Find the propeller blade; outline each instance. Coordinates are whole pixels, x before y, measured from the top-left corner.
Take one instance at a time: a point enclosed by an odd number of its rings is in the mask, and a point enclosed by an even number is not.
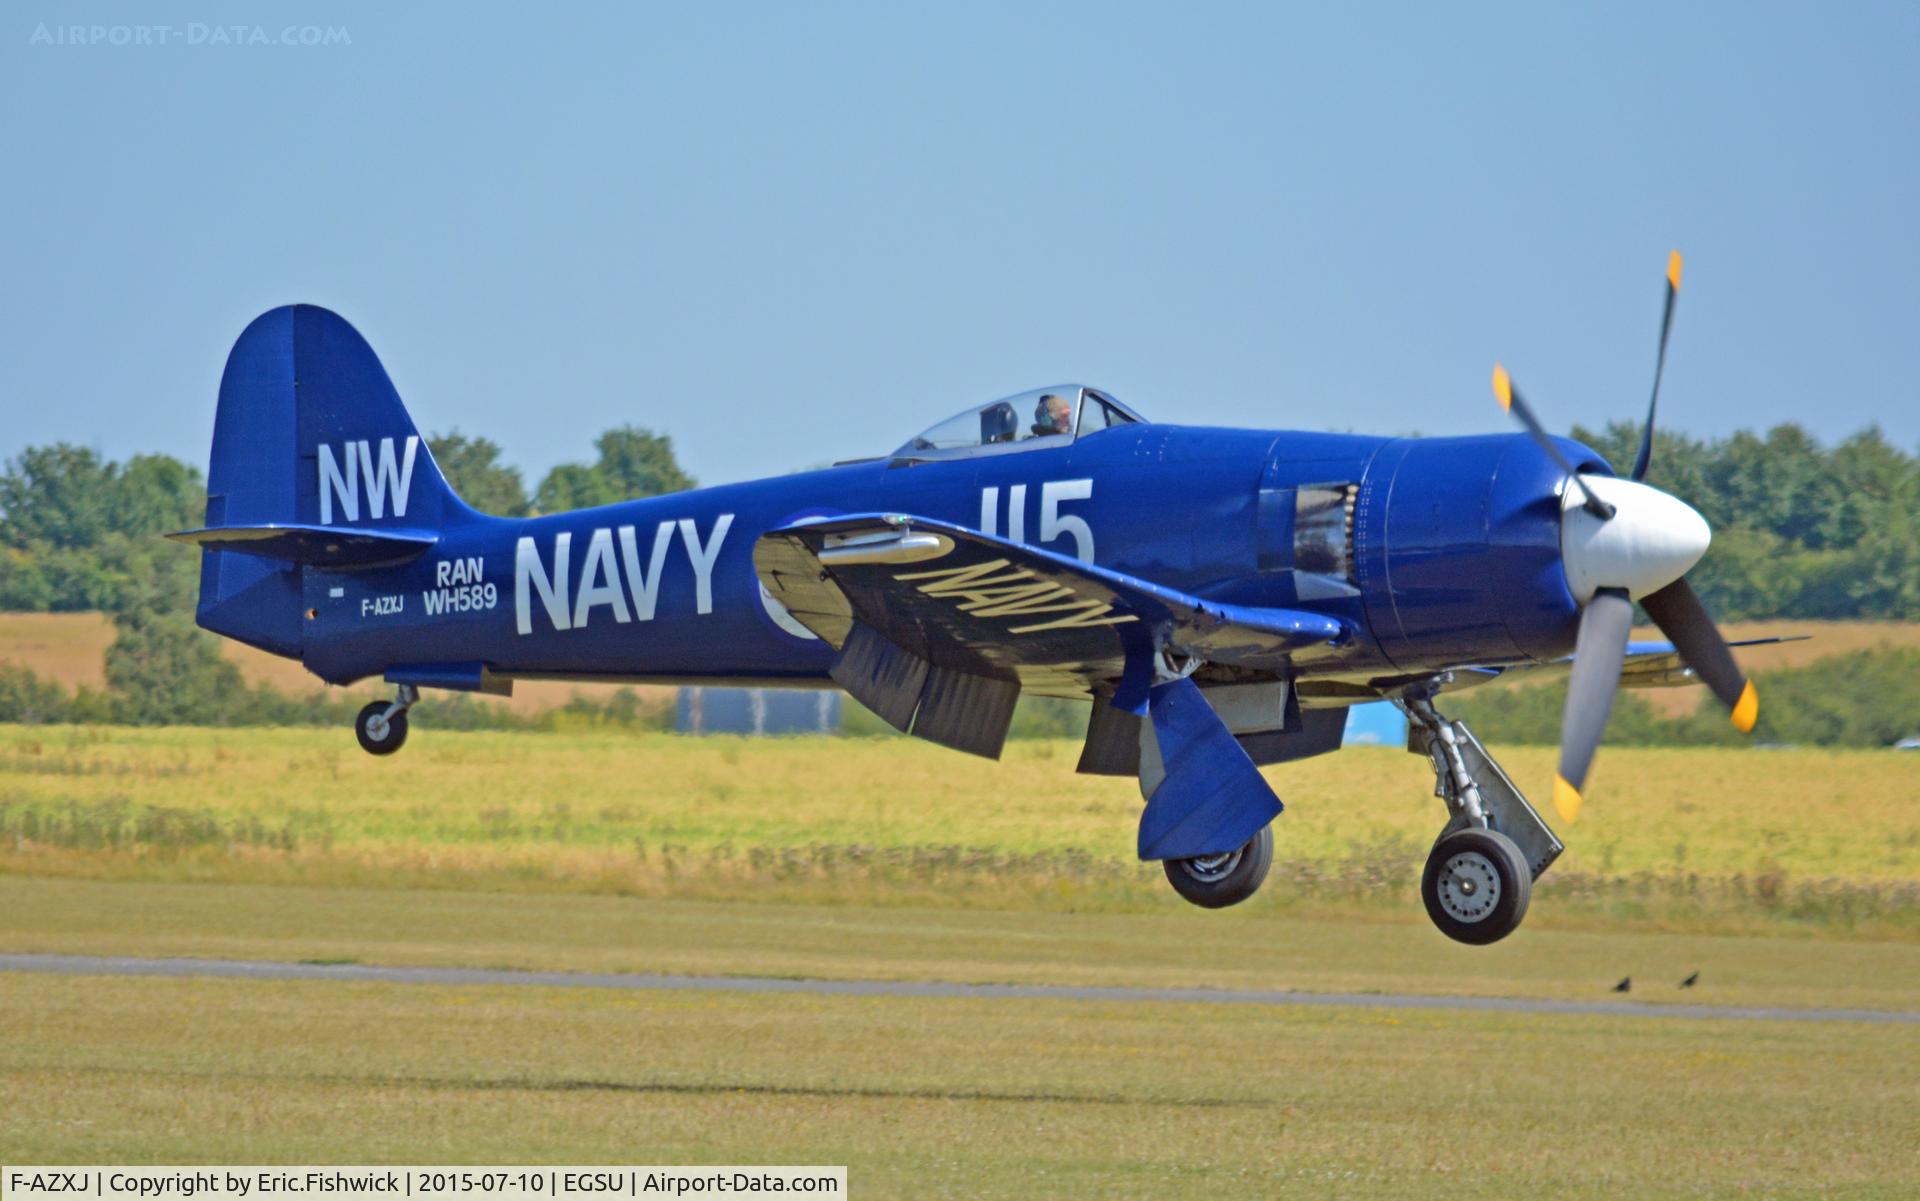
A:
[[[1505,367],[1497,363],[1493,371],[1492,384],[1494,393],[1504,409],[1518,418],[1535,440],[1557,466],[1568,475],[1584,496],[1583,508],[1603,521],[1614,517],[1615,508],[1591,491],[1542,426],[1511,381]]]
[[[1684,662],[1730,711],[1732,723],[1744,733],[1751,732],[1758,718],[1758,700],[1754,685],[1741,671],[1725,641],[1693,589],[1683,578],[1642,598],[1641,606],[1673,644]]]
[[[1624,661],[1632,619],[1633,605],[1625,588],[1601,588],[1582,612],[1563,718],[1560,761],[1554,787],[1554,803],[1562,818],[1570,824],[1577,819],[1586,777],[1606,727]]]
[[[1662,324],[1656,363],[1656,368],[1643,435],[1630,476],[1633,481],[1643,480],[1650,466],[1653,444],[1656,407],[1681,279],[1683,263],[1682,257],[1677,250],[1671,252],[1667,271],[1667,283]]]

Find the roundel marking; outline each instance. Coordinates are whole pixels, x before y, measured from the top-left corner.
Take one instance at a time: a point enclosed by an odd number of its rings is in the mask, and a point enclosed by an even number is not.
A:
[[[756,576],[755,583],[762,611],[769,621],[785,635],[802,641],[819,642],[818,636],[795,618],[779,599],[774,596]],[[842,510],[827,508],[808,508],[788,515],[768,528],[778,528],[813,520],[820,520],[842,515]]]

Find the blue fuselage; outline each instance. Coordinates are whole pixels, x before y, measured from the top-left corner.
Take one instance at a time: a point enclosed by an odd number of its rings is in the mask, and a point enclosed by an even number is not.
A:
[[[313,673],[338,684],[379,673],[396,663],[484,661],[498,675],[617,680],[704,680],[806,685],[824,681],[834,653],[763,595],[751,558],[759,534],[808,517],[879,511],[919,515],[984,529],[1217,601],[1309,609],[1350,621],[1358,636],[1298,665],[1299,674],[1362,680],[1561,656],[1571,648],[1578,611],[1559,562],[1560,472],[1522,435],[1412,439],[1137,424],[1104,430],[1058,448],[936,461],[880,460],[528,519],[502,519],[468,511],[447,514],[437,546],[412,562],[384,569],[301,572],[304,607],[296,646],[288,636],[248,639],[302,659]],[[1563,449],[1582,470],[1608,470],[1591,450],[1570,441]]]

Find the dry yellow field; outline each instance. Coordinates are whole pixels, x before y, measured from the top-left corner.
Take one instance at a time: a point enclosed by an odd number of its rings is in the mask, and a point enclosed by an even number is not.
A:
[[[1764,637],[1792,637],[1806,640],[1744,649],[1738,652],[1742,665],[1752,672],[1806,666],[1823,658],[1886,646],[1898,649],[1920,649],[1920,622],[1876,621],[1829,621],[1785,619],[1723,623],[1721,630],[1730,641]],[[1653,627],[1642,627],[1632,632],[1634,640],[1662,640],[1666,636]]]
[[[45,679],[70,688],[85,687],[104,688],[104,656],[115,635],[111,621],[102,613],[0,613],[0,663],[11,663],[28,668]],[[261,653],[244,647],[253,656]]]
[[[64,686],[100,688],[104,685],[104,654],[114,635],[110,621],[100,613],[0,613],[0,663],[16,663]],[[1808,640],[1740,651],[1741,663],[1751,671],[1804,666],[1825,657],[1880,646],[1920,649],[1920,623],[1902,622],[1784,620],[1729,623],[1722,628],[1730,640],[1772,636],[1804,637]],[[292,694],[320,691],[326,687],[294,662],[227,640],[221,650],[251,684],[270,686]],[[479,698],[483,703],[502,704],[519,713],[539,713],[562,705],[576,695],[603,701],[617,686],[536,681],[518,683],[513,699]],[[1676,715],[1690,712],[1699,700],[1700,690],[1686,687],[1640,691],[1661,714]],[[1651,627],[1634,630],[1634,639],[1657,640],[1665,636]],[[645,688],[639,690],[664,702],[671,690]],[[383,689],[369,683],[353,690],[371,695]],[[1520,676],[1517,687],[1530,682]]]
[[[0,662],[24,666],[43,678],[69,688],[104,688],[104,656],[115,635],[110,619],[99,613],[0,613]],[[297,663],[230,640],[222,640],[221,651],[249,684],[269,686],[294,696],[323,691],[328,687]],[[521,714],[536,714],[564,705],[576,695],[602,702],[619,690],[616,685],[534,681],[518,683],[513,698],[475,697],[482,704],[499,704]],[[373,681],[349,689],[354,695],[386,695],[389,689]],[[664,703],[672,696],[672,689],[645,687],[636,690]]]
[[[1806,640],[1744,649],[1736,652],[1741,666],[1750,673],[1808,666],[1826,657],[1885,647],[1900,649],[1920,649],[1920,622],[1778,620],[1728,623],[1721,628],[1729,641],[1765,637],[1792,637]],[[1635,694],[1647,700],[1657,714],[1679,717],[1695,711],[1703,691],[1696,687],[1641,689]],[[1636,629],[1631,636],[1637,640],[1662,640],[1666,635],[1651,627]]]

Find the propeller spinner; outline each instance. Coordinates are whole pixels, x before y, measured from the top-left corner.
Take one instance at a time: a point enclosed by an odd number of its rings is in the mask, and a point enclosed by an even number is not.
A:
[[[1712,535],[1704,518],[1687,503],[1641,482],[1650,468],[1656,410],[1683,262],[1677,250],[1671,255],[1654,381],[1645,425],[1630,479],[1582,475],[1568,462],[1516,388],[1504,367],[1495,365],[1492,383],[1495,396],[1569,478],[1561,518],[1561,555],[1569,586],[1582,609],[1563,719],[1559,767],[1554,784],[1554,806],[1570,824],[1577,817],[1588,772],[1605,729],[1622,670],[1636,600],[1672,642],[1684,663],[1731,711],[1732,723],[1743,732],[1752,731],[1758,715],[1757,692],[1736,664],[1725,641],[1684,576],[1705,553]]]

